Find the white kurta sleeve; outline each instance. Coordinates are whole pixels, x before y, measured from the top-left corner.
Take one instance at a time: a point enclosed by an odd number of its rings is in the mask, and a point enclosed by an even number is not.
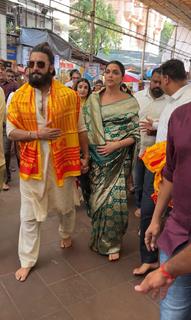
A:
[[[8,108],[10,104],[12,98],[15,92],[11,92],[8,97],[6,105],[6,113],[8,110]]]
[[[15,129],[17,129],[16,126],[15,126],[7,119],[6,125],[6,129],[7,137],[9,137],[10,133]]]

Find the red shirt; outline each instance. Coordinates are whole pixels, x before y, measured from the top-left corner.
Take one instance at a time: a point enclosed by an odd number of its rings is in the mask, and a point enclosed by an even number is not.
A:
[[[159,248],[163,250],[168,255],[172,255],[173,252],[178,246],[191,239],[191,102],[179,107],[173,112],[169,121],[168,129],[167,148],[167,158],[166,165],[163,172],[163,176],[169,181],[173,183],[173,189],[172,196],[174,205],[167,220],[163,231],[158,241]]]
[[[13,81],[9,82],[5,81],[6,82],[0,83],[0,87],[4,90],[5,98],[6,102],[8,98],[8,97],[11,92],[15,92],[18,88],[18,86],[17,82]]]

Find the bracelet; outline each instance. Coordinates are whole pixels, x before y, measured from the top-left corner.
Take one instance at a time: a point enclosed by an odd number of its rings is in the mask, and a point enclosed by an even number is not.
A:
[[[27,135],[27,138],[31,139],[31,136],[32,132],[30,130]]]
[[[36,134],[37,139],[40,139],[39,132],[37,129]]]
[[[176,280],[175,279],[175,277],[174,277],[168,272],[164,269],[165,265],[166,264],[162,264],[159,269],[163,276],[168,279],[172,281]]]

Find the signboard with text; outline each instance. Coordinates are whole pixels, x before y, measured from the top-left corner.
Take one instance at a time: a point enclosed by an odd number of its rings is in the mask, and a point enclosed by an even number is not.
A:
[[[16,61],[17,53],[17,48],[16,46],[8,45],[7,46],[7,60],[14,61]]]

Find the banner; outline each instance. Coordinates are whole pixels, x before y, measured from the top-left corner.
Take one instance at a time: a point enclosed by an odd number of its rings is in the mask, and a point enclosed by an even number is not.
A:
[[[92,81],[99,79],[100,71],[100,65],[96,63],[92,63],[90,64],[86,64],[85,69],[83,76],[85,78],[91,82]]]

